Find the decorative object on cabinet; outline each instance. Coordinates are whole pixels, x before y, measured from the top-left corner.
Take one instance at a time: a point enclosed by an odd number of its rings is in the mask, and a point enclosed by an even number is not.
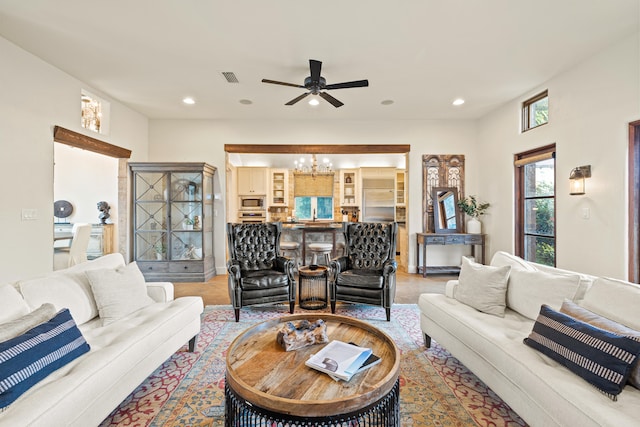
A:
[[[472,195],[464,199],[458,201],[457,205],[469,218],[467,222],[467,233],[472,234],[481,234],[481,223],[479,219],[482,215],[484,215],[490,206],[490,204],[486,202],[479,202],[476,196]]]
[[[426,232],[435,232],[434,224],[432,190],[435,187],[454,187],[458,189],[457,194],[459,199],[464,198],[464,155],[423,155],[423,198],[422,202],[423,220],[423,230]]]
[[[434,187],[432,190],[434,229],[435,233],[460,233],[462,229],[457,196],[457,189],[453,187]]]
[[[201,282],[206,281],[215,275],[215,262],[213,250],[213,200],[213,181],[216,169],[205,163],[161,163],[129,163],[132,176],[132,254],[147,281]]]
[[[428,233],[417,233],[416,242],[416,263],[417,273],[425,277],[429,274],[457,274],[461,271],[459,266],[431,266],[427,267],[427,246],[458,245],[466,245],[471,246],[471,254],[475,259],[476,253],[476,246],[480,247],[479,255],[480,259],[475,261],[485,264],[485,235],[479,234],[445,234],[447,235]],[[421,254],[421,247],[422,249],[422,257]]]
[[[100,213],[98,217],[100,220],[101,224],[106,224],[107,219],[110,218],[110,208],[109,204],[105,201],[101,201],[97,203],[97,208]]]
[[[269,182],[270,186],[269,191],[269,206],[287,207],[289,199],[289,171],[286,169],[269,169]]]
[[[73,208],[72,204],[68,201],[64,200],[59,200],[54,202],[54,215],[58,220],[55,222],[59,223],[61,219],[66,220],[63,222],[67,223],[67,219],[73,212]]]

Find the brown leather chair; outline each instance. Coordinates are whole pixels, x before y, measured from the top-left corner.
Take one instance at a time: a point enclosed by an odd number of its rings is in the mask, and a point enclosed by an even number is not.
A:
[[[332,277],[330,285],[330,297],[332,314],[338,301],[369,304],[385,307],[387,321],[390,320],[392,305],[395,297],[397,264],[395,260],[397,229],[397,223],[348,223],[344,224],[345,246],[345,255],[334,259],[331,263]]]
[[[290,306],[290,313],[294,312],[296,293],[296,282],[294,274],[294,261],[280,255],[279,241],[282,227],[280,223],[233,224],[228,222],[227,230],[229,253],[229,259],[227,263],[229,294],[235,313],[235,320],[239,322],[240,308],[246,306],[265,303],[288,302]]]

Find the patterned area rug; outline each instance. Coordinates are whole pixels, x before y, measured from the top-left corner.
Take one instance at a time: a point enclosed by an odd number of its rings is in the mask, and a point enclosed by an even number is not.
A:
[[[434,342],[429,350],[425,350],[419,324],[419,308],[414,304],[393,305],[391,322],[386,322],[383,309],[374,306],[340,304],[335,313],[367,321],[384,331],[392,337],[402,352],[400,383],[401,390],[400,409],[402,426],[526,426],[523,420],[483,383],[445,350]],[[236,323],[230,306],[206,306],[202,326],[195,353],[188,353],[186,346],[172,356],[146,380],[103,422],[101,426],[224,426],[224,382],[226,350],[236,336],[249,327],[259,322],[287,315],[289,311],[283,306],[260,306],[242,309],[240,322]],[[310,318],[324,311],[304,311],[296,307],[296,313],[308,313]]]

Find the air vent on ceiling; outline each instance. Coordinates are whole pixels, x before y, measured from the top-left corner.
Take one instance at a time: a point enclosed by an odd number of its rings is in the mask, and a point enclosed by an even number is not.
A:
[[[227,81],[227,82],[232,83],[239,83],[238,79],[237,78],[233,72],[222,72],[223,75]]]

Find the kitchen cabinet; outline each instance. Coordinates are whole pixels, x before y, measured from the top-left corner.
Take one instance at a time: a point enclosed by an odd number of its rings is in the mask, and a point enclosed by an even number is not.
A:
[[[284,207],[288,206],[289,194],[289,173],[287,169],[269,169],[269,206]]]
[[[262,195],[267,196],[267,168],[249,167],[240,167],[237,169],[238,195]]]
[[[401,223],[406,222],[406,196],[407,198],[406,190],[406,171],[398,169],[395,173],[395,221]]]
[[[216,169],[205,163],[129,163],[132,176],[132,249],[133,257],[147,281],[205,282],[215,275],[215,265],[213,249],[214,232],[213,187],[213,180]]]
[[[341,207],[356,207],[360,206],[361,202],[360,177],[358,169],[344,169],[340,171],[340,187]]]

